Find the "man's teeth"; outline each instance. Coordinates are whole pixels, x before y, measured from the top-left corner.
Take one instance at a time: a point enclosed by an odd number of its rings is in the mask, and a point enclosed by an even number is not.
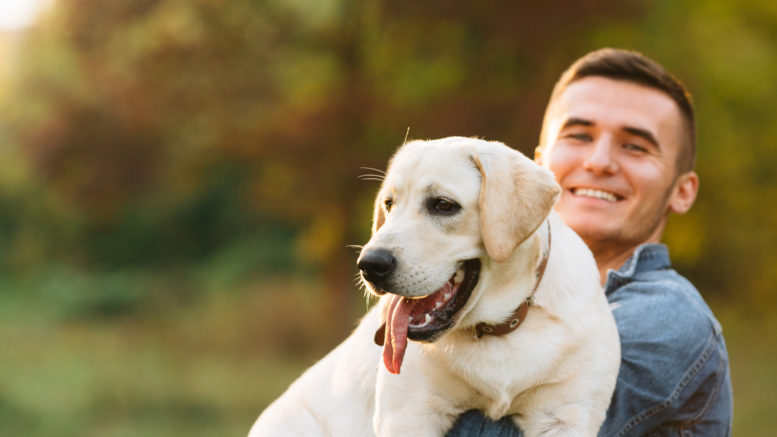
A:
[[[464,269],[460,269],[458,270],[457,270],[455,275],[454,278],[454,282],[455,284],[459,284],[463,281],[465,274],[465,273]]]
[[[590,197],[598,199],[605,200],[611,202],[616,202],[617,198],[614,194],[604,191],[588,188],[577,188],[572,192],[577,196]]]

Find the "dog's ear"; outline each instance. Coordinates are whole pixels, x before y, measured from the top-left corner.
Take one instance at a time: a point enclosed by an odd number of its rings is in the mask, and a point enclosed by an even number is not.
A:
[[[561,190],[550,171],[541,167],[519,152],[499,143],[494,142],[485,150],[476,151],[470,157],[482,175],[481,189],[479,200],[481,233],[488,256],[498,262],[506,261],[516,247],[532,234],[549,214]]]
[[[382,190],[378,192],[375,200],[374,207],[373,216],[372,231],[373,235],[382,226],[385,221],[385,213],[383,207],[383,200],[381,194]]]

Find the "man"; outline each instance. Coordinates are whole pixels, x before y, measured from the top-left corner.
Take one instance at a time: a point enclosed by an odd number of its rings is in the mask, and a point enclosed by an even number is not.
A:
[[[683,214],[693,205],[698,189],[698,177],[693,170],[695,158],[694,114],[688,93],[663,67],[637,53],[622,50],[604,49],[590,53],[577,61],[562,75],[552,92],[534,160],[553,171],[563,191],[555,210],[582,237],[593,253],[619,329],[622,347],[622,359],[617,384],[600,436],[727,436],[731,435],[732,397],[727,352],[719,323],[693,285],[671,269],[667,248],[659,244],[669,213]],[[520,434],[508,418],[492,423],[479,412],[471,411],[462,415],[448,436],[512,436]]]

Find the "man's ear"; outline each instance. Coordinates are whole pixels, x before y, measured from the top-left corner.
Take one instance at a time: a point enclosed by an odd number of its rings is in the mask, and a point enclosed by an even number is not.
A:
[[[534,152],[534,162],[542,167],[543,163],[543,147],[538,145],[535,149]]]
[[[674,213],[679,214],[684,214],[691,208],[697,196],[699,183],[698,176],[694,171],[689,171],[678,176],[669,199],[669,210]]]
[[[561,190],[550,171],[539,166],[522,154],[500,143],[491,143],[498,146],[490,150],[474,152],[470,157],[482,175],[480,198],[480,224],[482,237],[488,255],[497,262],[505,261],[512,253],[514,249],[534,232],[549,214]]]

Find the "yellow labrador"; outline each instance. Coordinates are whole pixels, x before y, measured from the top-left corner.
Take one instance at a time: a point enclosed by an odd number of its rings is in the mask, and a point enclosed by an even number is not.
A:
[[[620,357],[617,329],[600,285],[596,265],[586,245],[551,210],[560,190],[551,173],[504,144],[471,138],[454,137],[430,141],[412,141],[402,146],[393,158],[375,203],[372,237],[361,253],[357,264],[370,291],[381,296],[380,302],[364,317],[352,335],[299,378],[288,390],[259,416],[249,436],[443,436],[462,412],[476,408],[495,420],[510,414],[526,436],[595,436],[602,422],[615,384]]]

